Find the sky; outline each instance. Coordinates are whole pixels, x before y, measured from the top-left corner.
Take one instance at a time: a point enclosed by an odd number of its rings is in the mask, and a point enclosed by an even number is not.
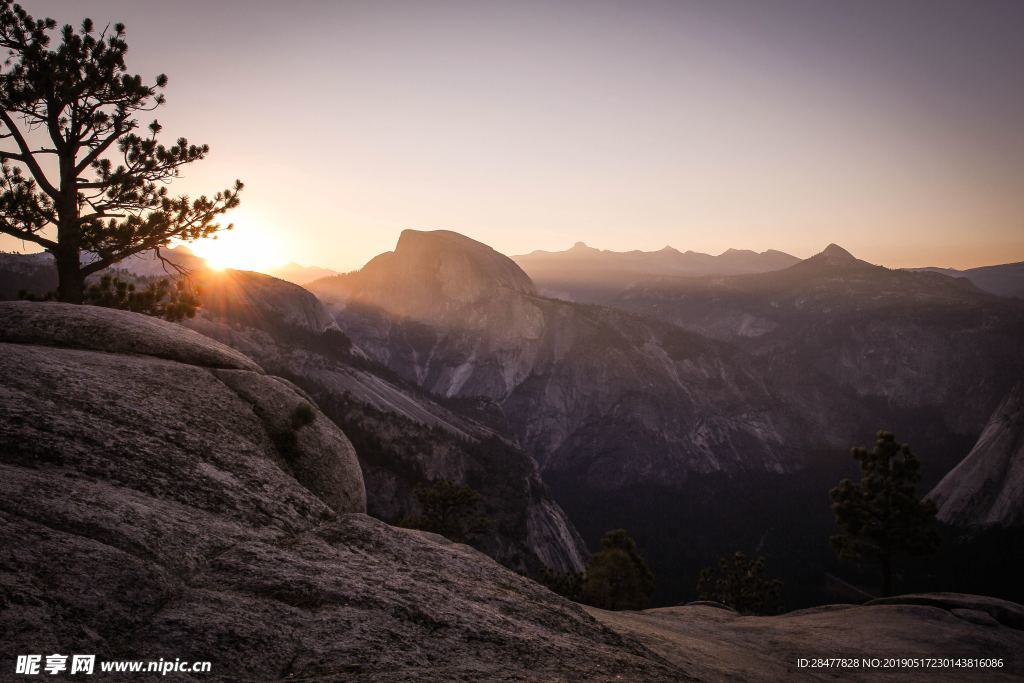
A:
[[[239,178],[246,184],[232,234],[196,250],[226,265],[264,269],[289,261],[349,271],[393,247],[402,229],[451,229],[511,254],[568,248],[577,241],[612,250],[675,248],[718,253],[728,248],[779,249],[804,258],[835,241],[867,261],[895,267],[931,265],[965,267],[1024,260],[1024,2],[1017,0],[589,0],[231,1],[30,0],[22,4],[33,14],[77,25],[82,18],[128,24],[128,69],[149,78],[168,74],[167,104],[155,113],[169,142],[182,135],[211,145],[211,153],[171,186],[172,193],[213,193]],[[0,237],[0,250],[21,249],[13,238]]]

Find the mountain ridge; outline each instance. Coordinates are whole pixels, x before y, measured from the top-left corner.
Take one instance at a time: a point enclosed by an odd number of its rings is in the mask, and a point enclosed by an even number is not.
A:
[[[682,252],[670,246],[648,252],[637,250],[622,252],[595,249],[579,241],[572,248],[559,252],[537,250],[528,254],[511,257],[532,279],[540,291],[548,295],[575,301],[596,303],[594,291],[605,293],[619,290],[638,280],[661,276],[676,276],[762,272],[783,268],[795,263],[800,259],[776,250],[759,252],[729,248],[717,256],[691,251]]]
[[[748,249],[728,248],[718,254],[712,254],[690,250],[684,252],[671,245],[666,245],[659,250],[646,251],[635,249],[624,251],[618,251],[595,248],[590,246],[584,241],[577,241],[568,249],[560,251],[537,249],[527,253],[509,256],[512,260],[517,261],[531,257],[556,257],[575,252],[581,254],[605,255],[615,257],[626,255],[649,255],[667,253],[715,258],[730,255],[751,255],[763,256],[769,254],[778,254],[795,260],[799,259],[780,250],[770,249],[760,252]]]
[[[925,271],[937,273],[953,278],[965,278],[984,291],[1000,296],[1018,298],[1024,298],[1024,262],[1012,262],[1014,263],[997,264],[961,270],[950,268],[931,267],[907,269],[920,272]]]
[[[784,553],[789,527],[825,539],[833,523],[826,506],[810,518],[801,507],[818,505],[820,494],[852,471],[847,450],[880,428],[891,429],[927,456],[924,487],[931,487],[967,453],[1012,379],[1024,371],[1018,348],[1024,329],[1024,307],[940,275],[892,270],[860,261],[847,251],[835,246],[784,270],[729,276],[667,277],[634,286],[607,305],[583,304],[512,290],[468,308],[437,302],[410,318],[392,315],[375,304],[438,289],[433,271],[426,280],[384,274],[396,261],[373,261],[374,279],[404,284],[362,299],[369,287],[358,271],[345,277],[344,287],[310,286],[333,311],[339,325],[378,362],[434,395],[485,403],[511,436],[540,462],[543,477],[590,544],[606,529],[626,525],[659,554],[651,559],[656,570],[671,567],[679,578],[668,591],[691,591],[696,580],[692,554],[707,553],[705,564],[724,551],[713,537],[693,541],[700,549],[666,551],[665,515],[673,516],[695,528],[729,528],[752,543],[770,536],[767,552]],[[811,554],[794,558],[786,573],[828,560]],[[739,491],[752,498],[739,512],[719,502]],[[779,501],[760,493],[766,488],[794,503],[783,513]],[[766,521],[739,527],[736,517]]]

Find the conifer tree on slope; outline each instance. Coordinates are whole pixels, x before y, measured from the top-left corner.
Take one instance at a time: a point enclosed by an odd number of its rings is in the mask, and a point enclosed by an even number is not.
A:
[[[187,164],[203,159],[209,150],[207,145],[192,145],[183,137],[168,147],[157,141],[162,126],[154,119],[142,133],[136,115],[162,106],[167,77],[160,74],[151,85],[126,70],[125,26],[119,24],[97,31],[91,20],[85,19],[77,31],[69,24],[58,30],[54,19],[35,19],[11,0],[0,0],[0,47],[9,54],[0,71],[0,232],[43,247],[56,258],[59,301],[82,303],[85,278],[129,256],[153,250],[156,254],[173,239],[190,241],[209,236],[223,228],[215,219],[239,203],[240,182],[210,198],[171,197],[166,186]],[[93,255],[83,263],[83,251]],[[56,47],[50,46],[56,32]]]
[[[653,575],[639,552],[635,542],[624,529],[615,529],[606,533],[601,541],[601,550],[594,555],[587,567],[581,586],[582,601],[593,606],[611,610],[634,609],[644,609],[655,587]]]
[[[869,557],[878,562],[881,575],[881,595],[886,596],[893,594],[893,561],[900,555],[926,555],[937,549],[939,538],[935,523],[936,506],[930,500],[922,500],[915,490],[920,477],[920,463],[907,444],[899,444],[891,432],[879,431],[874,449],[854,448],[851,455],[859,462],[862,476],[858,483],[845,479],[830,491],[832,506],[840,533],[832,537],[832,545],[840,558],[854,560]]]

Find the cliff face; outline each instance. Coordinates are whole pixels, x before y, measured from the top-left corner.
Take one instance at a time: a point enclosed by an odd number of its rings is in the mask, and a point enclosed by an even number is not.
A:
[[[473,550],[429,534],[395,529],[366,516],[361,473],[348,439],[297,390],[232,349],[179,326],[130,313],[87,307],[19,302],[0,304],[0,518],[3,666],[12,672],[15,653],[89,652],[101,659],[208,660],[214,664],[208,680],[444,680],[603,679],[616,674],[636,680],[680,680],[686,676],[632,640],[599,625],[579,608]],[[301,404],[312,408],[289,442],[279,437]]]
[[[938,519],[955,526],[971,528],[1024,526],[1024,385],[1017,385],[994,412],[975,446],[963,461],[949,473],[928,496],[938,505]]]
[[[433,257],[451,247],[448,234],[406,232],[395,253],[371,261],[364,270],[337,281],[324,280],[311,286],[320,298],[335,305],[337,322],[372,358],[437,396],[484,398],[497,406],[513,435],[549,469],[578,471],[591,486],[612,487],[657,477],[662,482],[684,479],[691,472],[739,471],[749,469],[781,471],[799,464],[779,458],[780,431],[767,412],[771,397],[729,347],[662,323],[610,309],[575,304],[537,297],[516,265],[485,246],[462,237],[450,261]],[[459,273],[473,273],[473,279],[457,278],[473,294],[473,305],[438,300],[455,277],[438,270],[411,267],[424,261],[435,263],[459,262]],[[421,291],[432,292],[429,307],[406,306]]]
[[[444,396],[489,396],[506,394],[527,377],[536,359],[538,344],[545,334],[545,317],[537,301],[533,284],[514,262],[485,245],[450,231],[403,231],[395,250],[374,258],[358,273],[311,282],[308,289],[325,301],[352,303],[351,315],[345,317],[343,327],[370,356],[394,369],[402,364],[402,374],[432,392]],[[432,328],[449,330],[452,339],[458,338],[457,349],[431,341]],[[399,323],[391,338],[392,320]]]

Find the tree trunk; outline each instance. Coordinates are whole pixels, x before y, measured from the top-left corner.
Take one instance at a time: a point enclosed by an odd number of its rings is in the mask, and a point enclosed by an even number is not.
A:
[[[58,300],[66,303],[79,304],[83,303],[84,277],[81,271],[80,255],[81,249],[81,228],[78,222],[80,213],[77,190],[76,155],[76,147],[62,146],[55,136],[54,141],[59,152],[58,158],[60,173],[60,196],[54,200],[58,218],[57,225],[57,240],[58,246],[54,253],[58,272]]]
[[[880,558],[882,584],[881,585],[881,597],[887,597],[891,596],[893,592],[892,581],[892,574],[891,557],[887,554],[883,554]]]
[[[58,284],[57,297],[59,301],[74,304],[83,304],[84,278],[81,273],[80,256],[78,248],[68,248],[63,245],[54,253],[58,274]]]
[[[84,277],[81,271],[80,255],[81,233],[78,223],[79,210],[75,188],[74,156],[60,155],[61,181],[61,196],[55,203],[58,217],[57,226],[57,248],[54,252],[58,273],[58,284],[57,299],[62,302],[76,304],[83,304]]]

